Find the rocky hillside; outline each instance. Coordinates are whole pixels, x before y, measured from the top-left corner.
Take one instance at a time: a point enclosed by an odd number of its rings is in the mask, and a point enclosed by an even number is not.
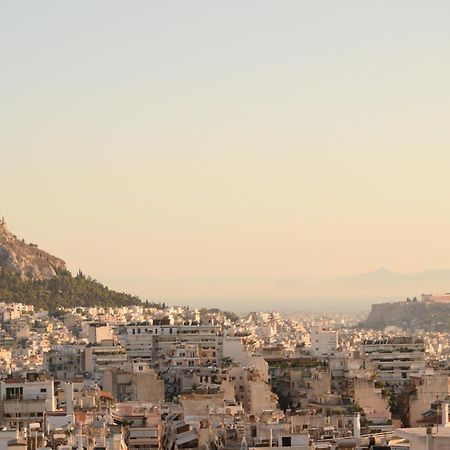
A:
[[[450,304],[442,303],[429,303],[417,301],[412,301],[406,302],[401,302],[374,304],[365,323],[363,325],[369,328],[382,329],[388,326],[397,326],[407,330],[411,330],[422,329],[432,331],[447,331],[450,327]]]
[[[115,306],[138,305],[142,303],[138,297],[114,291],[81,272],[74,276],[67,270],[64,261],[41,250],[35,244],[28,244],[19,239],[8,230],[3,218],[0,222],[0,302],[17,302],[28,304],[51,311],[66,307],[91,306]],[[160,303],[152,303],[146,302],[147,306],[162,307]]]
[[[19,240],[16,236],[9,231],[3,218],[0,221],[0,268],[4,273],[17,275],[23,280],[44,280],[49,279],[55,276],[58,270],[62,270],[66,268],[66,264],[63,260],[52,255],[38,248],[35,244],[27,243],[23,240]]]

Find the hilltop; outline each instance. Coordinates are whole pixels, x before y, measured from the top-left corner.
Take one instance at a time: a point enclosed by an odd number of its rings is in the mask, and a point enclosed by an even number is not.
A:
[[[422,329],[430,331],[447,331],[450,325],[450,303],[437,303],[417,301],[402,301],[400,302],[373,304],[370,312],[363,326],[376,329],[383,329],[388,326],[397,326],[407,330],[411,330]]]
[[[17,275],[23,280],[45,280],[56,276],[58,270],[66,270],[66,265],[64,261],[38,248],[36,244],[30,243],[26,243],[23,239],[20,240],[8,230],[4,217],[0,221],[0,269],[7,274]]]
[[[32,305],[52,311],[61,307],[94,306],[123,306],[140,304],[141,300],[136,296],[114,291],[80,272],[74,277],[66,268],[65,261],[38,248],[36,244],[31,244],[19,239],[7,229],[5,221],[1,218],[0,225],[0,302],[19,302]],[[158,303],[151,306],[160,306]]]

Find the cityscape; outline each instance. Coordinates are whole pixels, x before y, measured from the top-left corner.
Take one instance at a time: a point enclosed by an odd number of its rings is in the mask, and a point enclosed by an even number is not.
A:
[[[198,308],[143,301],[136,297],[111,291],[80,271],[74,276],[67,271],[64,261],[15,236],[3,218],[0,223],[0,419],[0,442],[4,449],[158,449],[235,449],[282,447],[304,449],[411,448],[444,448],[450,444],[449,406],[450,392],[450,294],[427,294],[397,302],[373,304],[370,313],[288,313],[274,310],[239,314],[217,308]]]
[[[446,0],[313,0],[173,0],[0,1],[0,450],[437,450],[450,450],[450,2]]]

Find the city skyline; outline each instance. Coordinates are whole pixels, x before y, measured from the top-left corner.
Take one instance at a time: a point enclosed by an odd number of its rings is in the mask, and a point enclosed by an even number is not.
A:
[[[186,298],[208,297],[229,292],[257,303],[266,293],[259,280],[319,280],[345,277],[385,267],[402,274],[450,268],[448,176],[450,133],[446,122],[450,114],[450,8],[447,2],[378,2],[372,5],[352,2],[285,3],[282,7],[271,2],[229,2],[225,5],[169,3],[161,6],[137,1],[132,9],[117,2],[78,2],[76,6],[49,2],[37,5],[4,4],[0,30],[3,65],[9,69],[2,71],[0,211],[16,234],[65,259],[73,272],[80,269],[101,280],[158,280],[141,288],[137,281],[134,288],[166,298],[183,289]],[[247,286],[232,283],[243,278]]]
[[[355,450],[372,449],[433,450],[450,448],[450,125],[450,1],[317,1],[229,0],[225,2],[168,0],[164,2],[106,0],[67,2],[53,0],[10,2],[0,0],[0,341],[0,450]]]

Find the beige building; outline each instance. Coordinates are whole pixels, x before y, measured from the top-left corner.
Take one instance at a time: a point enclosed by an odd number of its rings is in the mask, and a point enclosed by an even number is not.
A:
[[[143,402],[125,402],[123,403],[118,403],[112,415],[114,422],[121,424],[125,423],[130,424],[126,439],[126,443],[129,450],[161,450],[163,447],[163,434],[164,430],[161,415],[160,409]]]
[[[383,397],[381,389],[375,388],[375,384],[374,380],[358,379],[354,379],[354,399],[357,404],[364,409],[365,414],[368,420],[382,420],[386,421],[391,419],[391,414],[389,408],[389,401],[387,397]]]
[[[449,398],[450,392],[450,379],[448,375],[444,374],[438,375],[437,374],[414,378],[411,380],[416,387],[415,392],[409,397],[409,422],[412,427],[420,426],[419,421],[423,418],[422,414],[430,409],[430,405],[437,400],[445,401]]]
[[[223,393],[213,394],[193,394],[183,394],[181,397],[181,403],[183,410],[185,420],[190,421],[203,419],[208,417],[211,411],[223,409],[225,404]]]
[[[409,443],[409,450],[448,450],[450,447],[450,426],[448,417],[449,407],[446,403],[442,405],[443,411],[441,425],[430,427],[413,427],[394,430],[394,436],[400,438]]]
[[[241,367],[232,367],[230,373],[230,381],[234,382],[235,394],[236,401],[241,402],[246,413],[251,414],[258,414],[266,410],[273,410],[277,409],[278,403],[278,398],[271,390],[270,386],[258,369],[253,367],[249,368]]]
[[[159,378],[153,369],[149,368],[148,363],[125,363],[119,368],[111,368],[104,370],[102,378],[103,389],[111,393],[117,401],[121,402],[128,401],[140,401],[157,405],[164,402],[164,381]]]
[[[307,368],[292,369],[290,370],[288,380],[289,384],[287,388],[291,398],[291,404],[298,408],[306,408],[309,403],[319,401],[318,398],[323,398],[331,393],[331,377],[329,372],[314,367],[310,368],[306,367]]]
[[[112,330],[108,324],[94,322],[89,324],[88,331],[88,342],[93,345],[102,343],[102,341],[108,341],[113,339]]]
[[[223,354],[224,358],[230,358],[234,361],[239,363],[243,367],[255,367],[264,381],[269,381],[269,367],[267,362],[262,355],[254,354],[243,342],[243,338],[234,336],[229,336],[224,338],[223,345]]]
[[[84,362],[85,372],[92,375],[100,381],[103,370],[113,367],[121,367],[123,363],[127,361],[127,356],[124,348],[119,345],[114,345],[114,343],[110,341],[102,341],[101,345],[89,345],[85,348],[84,355]]]

